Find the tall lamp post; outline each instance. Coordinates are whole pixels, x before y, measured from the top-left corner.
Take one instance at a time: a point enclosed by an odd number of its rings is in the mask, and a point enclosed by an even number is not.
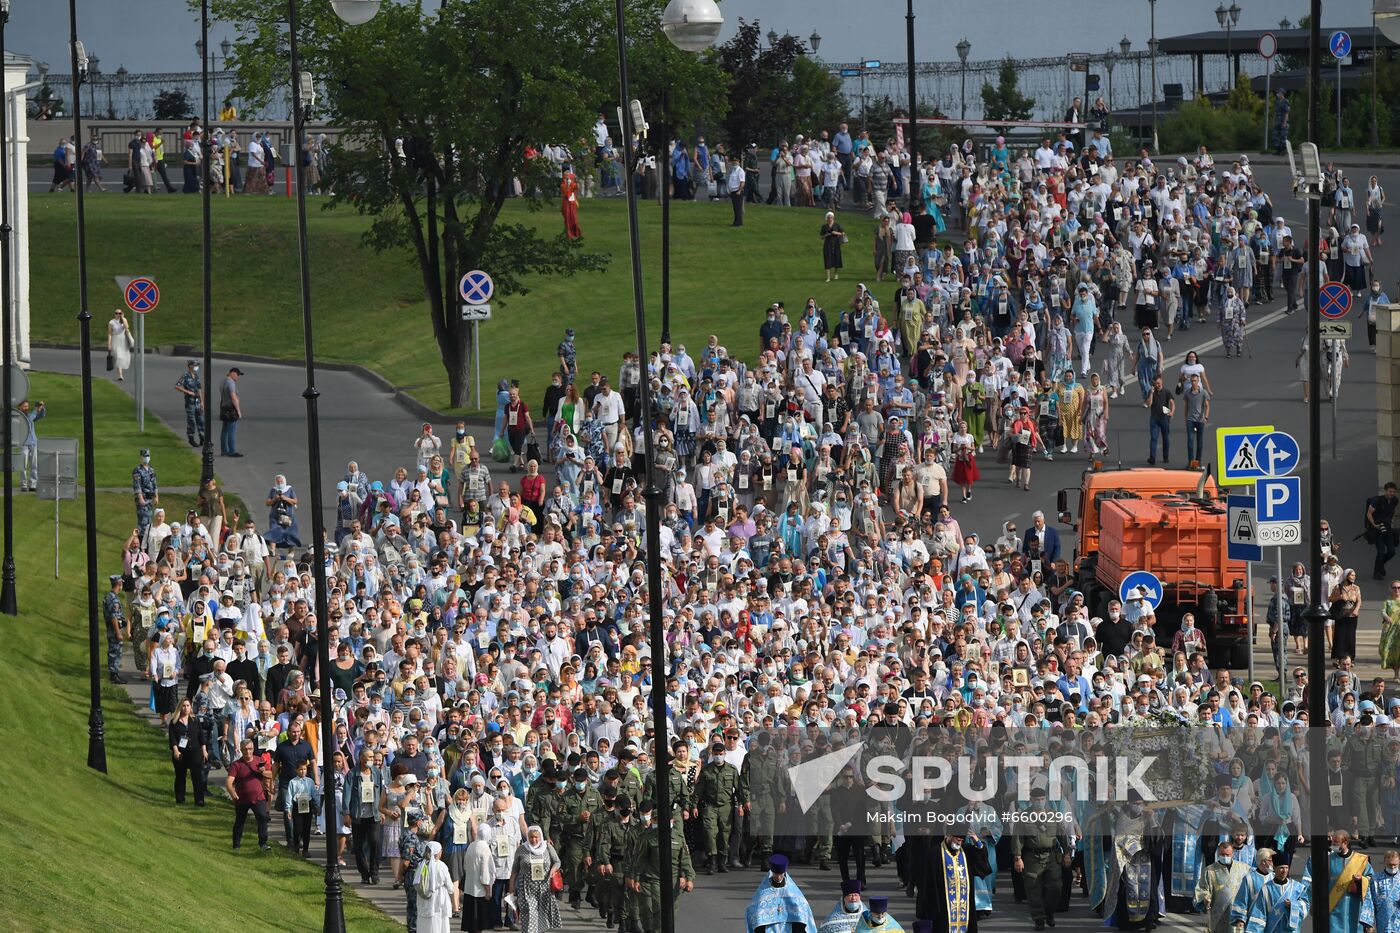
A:
[[[313,540],[312,544],[317,632],[317,667],[320,696],[319,704],[322,798],[331,813],[336,803],[334,761],[335,752],[333,695],[334,685],[330,675],[329,642],[329,616],[326,571],[326,558],[318,404],[319,392],[315,383],[315,362],[303,161],[298,156],[306,114],[303,104],[303,81],[310,85],[310,74],[302,74],[298,41],[298,0],[288,0],[288,12],[291,89],[293,112],[293,158],[295,165],[297,216],[297,236],[306,381],[305,391]],[[336,833],[326,833],[325,901],[322,933],[344,933],[343,884],[339,868]],[[359,25],[372,19],[378,12],[381,0],[330,0],[336,16],[349,25]]]
[[[1227,50],[1227,66],[1230,72],[1227,89],[1232,91],[1235,85],[1236,77],[1233,61],[1232,40],[1232,33],[1238,22],[1241,12],[1238,3],[1233,0],[1231,5],[1228,9],[1222,3],[1214,10],[1219,26],[1226,30]],[[1155,9],[1155,0],[1152,1]]]
[[[670,42],[681,51],[695,53],[711,46],[724,22],[714,0],[672,0],[663,12],[660,27]],[[670,343],[670,177],[670,145],[675,134],[670,119],[669,97],[663,86],[661,103],[662,113],[661,175],[662,219],[662,315],[661,342]],[[814,51],[822,38],[814,31],[812,37]],[[776,32],[770,33],[770,44],[776,44]],[[644,352],[638,359],[645,361],[648,357]]]
[[[129,74],[128,70],[122,64],[117,70],[115,74],[117,87],[121,88],[125,87],[126,81]],[[109,112],[113,113],[113,118],[115,118],[115,111],[111,103],[111,87],[110,83],[108,87],[109,99]]]
[[[917,140],[917,116],[915,39],[914,22],[914,0],[908,0],[906,18],[907,72],[907,82],[909,121],[908,143],[910,154],[910,177],[908,195],[908,208],[912,215],[919,186],[919,166]]]
[[[210,181],[210,148],[211,144],[209,99],[210,83],[208,45],[209,0],[201,0],[201,38],[195,43],[201,62],[202,126],[204,134],[200,144],[202,233],[201,255],[202,269],[202,328],[203,350],[203,401],[205,428],[203,439],[200,482],[202,487],[214,478],[214,460],[212,444],[212,384],[214,380],[212,364],[211,202]]]
[[[639,362],[643,369],[639,387],[639,416],[642,427],[646,484],[644,488],[649,632],[653,663],[653,679],[650,696],[654,729],[654,757],[658,778],[656,782],[657,826],[661,876],[661,929],[663,933],[674,932],[675,893],[673,886],[671,806],[668,779],[670,758],[665,683],[667,672],[660,546],[661,489],[656,481],[654,432],[651,417],[651,389],[645,361],[649,358],[641,267],[636,180],[632,165],[625,165],[625,175],[635,328]],[[684,51],[698,51],[712,44],[724,22],[715,0],[671,0],[662,16],[661,28],[671,42]],[[635,118],[640,115],[640,105],[634,113],[628,77],[625,23],[625,0],[615,0],[615,20],[624,153],[630,153]]]
[[[1111,48],[1105,51],[1104,62],[1108,84],[1108,93],[1107,106],[1111,117],[1113,106],[1113,73],[1116,62],[1116,57]]]
[[[3,342],[2,374],[0,379],[3,383],[3,467],[4,476],[3,531],[3,568],[0,572],[0,612],[12,616],[17,615],[17,600],[15,566],[13,550],[13,516],[12,393],[12,325],[9,204],[8,88],[4,88],[5,94],[0,103],[0,300],[3,304],[3,322],[0,326],[0,338]],[[0,87],[4,86],[5,29],[9,19],[11,0],[0,0]]]
[[[1153,153],[1157,154],[1158,133],[1157,96],[1158,86],[1156,69],[1158,48],[1158,42],[1155,32],[1155,5],[1158,0],[1149,0],[1150,14],[1150,43],[1149,48],[1151,59],[1150,75],[1151,83],[1152,123],[1152,139]],[[1238,7],[1236,7],[1235,17],[1238,18]]]
[[[90,54],[88,63],[89,109],[89,116],[95,119],[98,115],[95,104],[95,93],[97,78],[101,75],[99,57]],[[73,145],[80,146],[79,142],[76,138]],[[75,98],[75,106],[80,102]]]
[[[965,120],[967,111],[966,94],[967,62],[971,46],[969,41],[964,37],[955,46],[960,62],[961,82],[960,97],[961,101],[960,118]]]
[[[82,439],[85,502],[90,701],[88,767],[105,773],[107,769],[105,751],[105,730],[101,698],[101,675],[99,655],[99,624],[97,556],[97,532],[91,351],[91,313],[89,309],[86,267],[84,186],[80,181],[75,185],[79,300],[78,320],[80,329],[83,435]],[[69,0],[71,84],[74,141],[82,139],[82,121],[80,103],[80,85],[87,79],[90,62],[78,37],[76,0]]]
[[[815,28],[808,38],[813,53],[817,52],[821,43],[822,38]]]

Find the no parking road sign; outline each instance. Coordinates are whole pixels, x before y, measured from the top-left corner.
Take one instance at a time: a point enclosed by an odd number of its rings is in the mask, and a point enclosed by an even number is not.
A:
[[[1324,317],[1330,319],[1339,319],[1346,316],[1352,308],[1353,296],[1350,288],[1341,282],[1329,281],[1321,286],[1319,292],[1319,313]]]
[[[124,302],[131,311],[144,314],[154,309],[159,303],[160,296],[158,287],[152,279],[144,277],[138,277],[129,281],[124,290]]]
[[[464,303],[471,305],[483,305],[489,302],[494,292],[494,282],[486,272],[478,270],[472,270],[463,275],[459,283],[459,291]]]

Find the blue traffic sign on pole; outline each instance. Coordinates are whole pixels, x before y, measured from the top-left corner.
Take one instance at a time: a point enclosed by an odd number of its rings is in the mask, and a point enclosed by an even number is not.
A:
[[[145,314],[155,308],[159,302],[159,289],[153,280],[143,277],[131,279],[124,291],[124,302],[132,311]]]
[[[1342,282],[1328,281],[1319,288],[1319,313],[1324,317],[1330,319],[1339,319],[1346,316],[1350,312],[1353,302],[1353,295],[1351,289]]]
[[[1255,495],[1257,502],[1257,518],[1260,525],[1283,522],[1298,522],[1302,520],[1301,497],[1301,477],[1293,476],[1284,476],[1258,480],[1255,487]]]
[[[1342,59],[1351,54],[1352,42],[1350,35],[1345,30],[1337,30],[1331,34],[1329,38],[1328,49],[1333,58]]]
[[[1161,604],[1164,594],[1164,588],[1161,582],[1153,573],[1144,570],[1131,572],[1125,576],[1120,584],[1119,593],[1120,601],[1126,603],[1132,590],[1138,589],[1142,591],[1144,602],[1154,610]]]
[[[490,301],[494,291],[494,284],[490,276],[485,272],[478,270],[472,270],[463,275],[459,283],[459,291],[462,298],[465,303],[474,305],[485,304]]]
[[[1276,477],[1289,475],[1300,463],[1300,448],[1295,438],[1284,432],[1274,431],[1263,438],[1259,445],[1258,455],[1260,466],[1266,475]]]
[[[1258,524],[1256,514],[1256,497],[1251,495],[1228,495],[1227,500],[1227,558],[1232,561],[1258,562],[1263,560],[1262,548],[1258,540]]]

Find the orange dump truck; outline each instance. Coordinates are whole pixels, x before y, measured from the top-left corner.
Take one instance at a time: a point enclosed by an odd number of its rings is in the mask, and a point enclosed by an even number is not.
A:
[[[1250,641],[1246,615],[1245,562],[1228,560],[1227,510],[1210,475],[1186,470],[1139,468],[1112,470],[1086,470],[1080,487],[1060,490],[1058,504],[1060,521],[1075,528],[1075,562],[1078,583],[1093,616],[1106,616],[1108,600],[1117,597],[1122,579],[1138,570],[1151,571],[1164,585],[1164,597],[1155,614],[1158,644],[1169,650],[1184,613],[1190,611],[1207,640],[1210,666],[1246,668]]]

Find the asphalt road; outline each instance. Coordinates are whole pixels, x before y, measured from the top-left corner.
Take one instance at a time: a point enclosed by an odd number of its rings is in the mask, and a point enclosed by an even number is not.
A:
[[[1212,427],[1270,424],[1297,437],[1308,457],[1307,415],[1293,361],[1305,328],[1305,314],[1285,317],[1277,306],[1250,309],[1249,357],[1225,360],[1214,326],[1201,325],[1167,343],[1170,376],[1188,349],[1197,349],[1207,367],[1214,393]],[[1366,604],[1383,598],[1382,584],[1369,581],[1370,551],[1361,543],[1348,540],[1360,527],[1363,502],[1376,486],[1374,357],[1365,346],[1364,325],[1358,322],[1336,416],[1336,458],[1330,454],[1330,409],[1324,409],[1323,515],[1331,520],[1341,545],[1343,564],[1358,568]],[[247,373],[240,384],[246,416],[238,431],[243,460],[220,459],[216,465],[225,486],[257,504],[259,518],[265,520],[261,503],[275,473],[283,472],[307,501],[307,444],[302,371],[296,367],[239,363]],[[324,370],[319,376],[323,457],[327,494],[352,456],[372,476],[387,477],[395,466],[412,463],[410,445],[421,423],[383,391],[352,374]],[[1035,464],[1032,493],[1013,491],[995,463],[984,464],[984,477],[973,502],[955,509],[962,526],[995,537],[1003,520],[1016,519],[1023,528],[1035,508],[1053,516],[1057,489],[1076,486],[1088,460],[1082,453]],[[676,929],[688,933],[738,928],[760,874],[753,871],[700,878],[696,892],[680,898]],[[184,366],[183,359],[148,357],[148,409],[184,436],[183,407],[172,386]],[[1128,400],[1112,409],[1109,462],[1143,465],[1147,451],[1146,416]],[[799,866],[793,876],[807,894],[819,921],[837,900],[839,874]],[[1280,211],[1301,238],[1305,220],[1302,203],[1289,199],[1284,169],[1263,165],[1257,171]],[[1374,612],[1363,610],[1358,667],[1364,677],[1378,672],[1374,658],[1379,629]],[[898,892],[891,868],[870,873],[870,893],[891,895],[895,916],[908,926],[913,908]],[[1002,895],[984,930],[1022,930],[1027,922],[1023,908]],[[34,368],[77,373],[79,360],[75,351],[35,350]],[[1375,249],[1378,271],[1394,297],[1397,248],[1389,243]],[[1098,930],[1102,922],[1077,903],[1058,929]],[[598,920],[564,909],[566,929],[602,929]],[[381,890],[366,893],[392,912],[400,902],[400,893]],[[1400,193],[1399,169],[1379,172],[1383,186]],[[1196,918],[1167,916],[1165,926],[1175,929],[1197,928]],[[1263,591],[1273,563],[1254,566],[1256,592]],[[1256,656],[1261,676],[1273,670],[1262,643]],[[1173,440],[1178,462],[1184,457],[1184,432],[1175,430]],[[1285,562],[1306,557],[1303,546],[1284,549]],[[213,374],[220,379],[230,364],[215,357]],[[1206,443],[1207,460],[1215,458],[1213,431]],[[1351,181],[1360,188],[1369,172],[1354,172]],[[305,505],[301,517],[303,529],[309,528]],[[435,426],[445,438],[452,426]],[[479,444],[490,439],[476,430]],[[100,354],[94,372],[103,370]]]

